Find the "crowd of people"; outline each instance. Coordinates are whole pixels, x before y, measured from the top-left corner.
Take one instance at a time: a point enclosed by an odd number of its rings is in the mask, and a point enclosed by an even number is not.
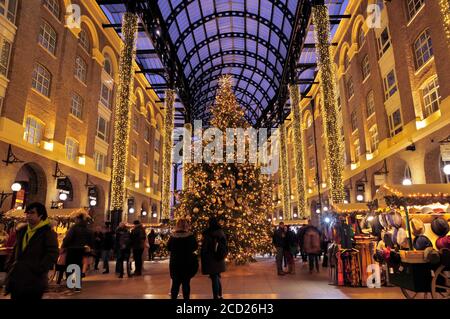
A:
[[[295,274],[295,257],[300,253],[303,262],[309,262],[309,272],[313,273],[314,269],[319,273],[319,258],[326,249],[327,243],[318,228],[312,225],[311,222],[307,225],[300,228],[297,233],[291,227],[280,222],[278,227],[274,232],[272,242],[276,251],[276,257],[277,273],[279,276],[283,276],[287,274]],[[326,266],[326,255],[325,253],[323,265]],[[285,265],[287,269],[285,272],[282,265]]]

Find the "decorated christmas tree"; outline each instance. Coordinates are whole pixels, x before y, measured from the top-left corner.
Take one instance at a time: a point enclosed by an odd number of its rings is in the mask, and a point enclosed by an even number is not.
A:
[[[246,148],[245,161],[237,161],[237,155],[233,155],[234,160],[230,163],[227,158],[225,142],[226,140],[226,128],[249,128],[249,123],[245,120],[243,111],[240,107],[232,90],[232,77],[224,76],[221,80],[215,102],[211,109],[212,115],[211,126],[220,129],[223,133],[223,154],[223,162],[189,164],[184,167],[184,173],[188,180],[186,188],[178,194],[179,205],[176,209],[176,216],[186,216],[191,220],[192,230],[200,240],[202,232],[208,227],[208,219],[214,216],[219,219],[227,237],[229,253],[227,259],[239,264],[253,261],[256,253],[268,253],[271,249],[271,225],[268,219],[272,212],[272,186],[268,175],[262,173],[259,165],[249,160],[249,137],[245,139]],[[235,143],[243,143],[242,139],[237,141],[235,136]],[[202,141],[204,146],[212,141]]]

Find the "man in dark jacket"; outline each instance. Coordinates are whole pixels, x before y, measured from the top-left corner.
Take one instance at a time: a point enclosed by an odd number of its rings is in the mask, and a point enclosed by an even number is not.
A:
[[[153,261],[154,259],[154,255],[157,247],[155,243],[156,237],[156,235],[154,229],[152,229],[148,235],[147,238],[149,246],[148,252],[148,256],[149,260]]]
[[[138,276],[142,275],[142,270],[143,262],[142,257],[145,246],[146,235],[145,230],[140,221],[136,220],[133,223],[134,227],[131,233],[131,243],[133,251],[133,256],[135,263],[135,271],[134,275]]]
[[[210,276],[212,283],[213,299],[222,299],[222,288],[220,280],[220,274],[226,270],[225,259],[227,252],[227,244],[225,235],[216,218],[213,217],[209,219],[209,228],[204,231],[201,250],[201,256],[202,274]]]
[[[284,228],[284,223],[280,222],[278,227],[275,231],[272,240],[274,247],[275,245],[276,251],[276,259],[277,271],[278,275],[283,275],[287,274],[283,271],[282,265],[284,253],[284,247],[286,243],[286,236]]]
[[[88,216],[84,213],[79,213],[75,218],[75,223],[68,231],[64,239],[62,244],[62,248],[67,251],[66,264],[67,265],[75,264],[79,266],[81,271],[83,271],[83,257],[94,248],[94,234],[88,227]],[[81,276],[82,278],[86,275],[83,272]],[[75,291],[79,291],[79,289],[75,288]],[[68,277],[71,274],[67,274]]]
[[[41,299],[48,284],[48,272],[56,262],[58,255],[58,246],[57,235],[50,227],[45,206],[39,203],[32,203],[26,207],[26,217],[28,225],[18,229],[13,253],[7,265],[8,273],[5,290],[7,294],[11,292],[11,299],[29,300],[32,299]]]
[[[116,240],[115,249],[117,253],[116,268],[119,274],[119,278],[123,278],[124,273],[123,262],[126,262],[127,273],[128,277],[132,277],[131,270],[131,266],[129,261],[130,255],[130,250],[131,244],[130,237],[130,233],[127,228],[125,223],[121,222],[119,226],[116,231]]]
[[[108,274],[109,272],[109,262],[111,254],[111,250],[114,248],[114,233],[111,229],[110,227],[111,227],[109,223],[105,223],[105,227],[104,238],[102,248],[102,253],[103,267],[104,269],[103,274]]]

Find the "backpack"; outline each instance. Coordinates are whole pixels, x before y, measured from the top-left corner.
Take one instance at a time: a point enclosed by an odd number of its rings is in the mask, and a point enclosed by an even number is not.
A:
[[[225,238],[221,237],[213,237],[213,241],[214,257],[217,261],[220,261],[226,258],[228,254],[228,249],[227,247]]]

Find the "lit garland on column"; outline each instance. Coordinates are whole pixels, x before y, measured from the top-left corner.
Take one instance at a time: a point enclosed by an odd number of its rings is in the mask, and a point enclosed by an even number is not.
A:
[[[294,147],[295,164],[296,178],[296,182],[297,186],[296,190],[297,194],[297,202],[298,212],[300,217],[306,217],[307,213],[306,206],[307,201],[306,198],[306,188],[305,173],[304,146],[301,114],[300,107],[300,94],[299,87],[294,84],[290,84],[289,87],[291,103],[293,114],[293,127],[294,141],[293,139]]]
[[[443,17],[443,21],[444,27],[446,34],[447,43],[450,48],[450,4],[448,0],[439,0],[440,9]]]
[[[322,99],[324,103],[322,110],[322,115],[324,120],[327,145],[326,146],[326,158],[331,186],[330,190],[332,203],[338,203],[342,202],[344,198],[343,169],[344,169],[342,152],[343,148],[342,141],[338,127],[338,121],[337,110],[335,74],[332,65],[329,37],[330,35],[330,27],[328,9],[325,5],[315,5],[312,10],[315,34],[316,50],[318,57],[319,75],[321,79],[322,93]]]
[[[281,175],[282,195],[283,219],[288,218],[286,219],[291,219],[290,204],[290,182],[289,177],[287,156],[286,139],[286,131],[285,124],[282,124],[279,129],[280,129],[280,163]]]
[[[184,128],[185,130],[185,134],[188,134],[188,136],[184,136],[183,139],[183,177],[182,190],[186,190],[186,189],[188,185],[188,177],[186,173],[187,169],[188,171],[188,166],[191,161],[191,145],[192,127],[191,123],[185,123]]]
[[[162,177],[162,219],[169,219],[170,215],[170,199],[171,195],[170,188],[171,181],[172,163],[172,152],[173,140],[172,136],[174,125],[174,108],[175,94],[174,90],[168,89],[165,93],[165,100],[166,104],[164,110],[165,108],[164,119],[164,139],[163,154],[162,158],[163,162]]]
[[[116,211],[122,211],[125,195],[125,178],[127,165],[130,123],[129,124],[130,114],[130,97],[132,89],[133,74],[133,61],[135,57],[135,51],[137,28],[137,17],[134,13],[126,12],[123,17],[122,24],[122,29],[123,41],[121,44],[121,49],[119,65],[119,79],[116,103],[114,110],[115,114],[114,129],[113,154],[111,196],[111,210]]]

